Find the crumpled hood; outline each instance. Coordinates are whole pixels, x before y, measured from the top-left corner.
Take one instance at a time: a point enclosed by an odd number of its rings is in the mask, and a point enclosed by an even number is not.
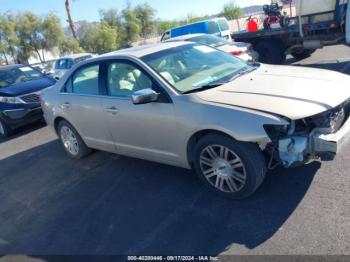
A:
[[[227,84],[202,92],[195,94],[205,101],[241,107],[267,112],[287,117],[292,120],[300,119],[318,114],[339,105],[350,98],[350,76],[332,71],[302,67],[286,66],[275,66],[262,64],[259,68],[251,73],[244,75]]]

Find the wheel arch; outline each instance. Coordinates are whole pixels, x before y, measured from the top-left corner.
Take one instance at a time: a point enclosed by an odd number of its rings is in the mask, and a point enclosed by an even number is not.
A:
[[[58,126],[61,121],[65,121],[67,122],[75,128],[73,129],[76,129],[72,123],[65,118],[61,116],[57,116],[54,120],[54,129],[57,135],[59,135],[58,128]],[[78,130],[77,132],[79,133]]]
[[[192,168],[193,164],[193,162],[194,150],[195,146],[199,141],[202,138],[210,134],[215,134],[220,135],[236,140],[234,137],[225,132],[213,129],[204,129],[196,132],[190,137],[187,143],[187,160],[189,164]]]

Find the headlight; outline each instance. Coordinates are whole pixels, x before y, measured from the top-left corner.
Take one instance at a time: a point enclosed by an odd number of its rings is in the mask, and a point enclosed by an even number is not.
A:
[[[0,102],[5,103],[15,104],[19,104],[23,103],[19,98],[15,97],[4,97],[0,96]]]

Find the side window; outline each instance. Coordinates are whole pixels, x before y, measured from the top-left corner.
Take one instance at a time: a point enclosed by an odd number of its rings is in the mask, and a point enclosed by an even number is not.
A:
[[[95,65],[93,66],[85,67],[75,72],[72,78],[67,81],[65,88],[66,92],[71,93],[83,94],[92,95],[98,95],[99,93],[99,65]]]
[[[136,91],[153,87],[153,84],[149,77],[136,67],[132,65],[125,63],[111,63],[108,67],[107,83],[108,93],[111,96],[128,97],[132,95]]]
[[[210,34],[214,34],[220,32],[219,27],[217,23],[213,21],[209,21],[208,24],[208,30]]]
[[[67,60],[65,59],[61,59],[60,61],[59,59],[56,63],[56,69],[67,69]]]

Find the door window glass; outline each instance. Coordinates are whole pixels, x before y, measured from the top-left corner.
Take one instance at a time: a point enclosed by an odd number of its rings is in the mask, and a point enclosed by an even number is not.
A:
[[[132,95],[136,91],[149,88],[152,88],[152,81],[140,70],[134,66],[129,64],[123,63],[113,63],[108,66],[108,79],[107,83],[108,91],[109,95],[114,96],[128,97]]]
[[[99,93],[99,65],[96,65],[92,66],[86,67],[76,72],[73,77],[71,84],[71,88],[68,83],[67,84],[66,89],[68,93],[70,88],[71,92],[81,94],[98,95]]]

